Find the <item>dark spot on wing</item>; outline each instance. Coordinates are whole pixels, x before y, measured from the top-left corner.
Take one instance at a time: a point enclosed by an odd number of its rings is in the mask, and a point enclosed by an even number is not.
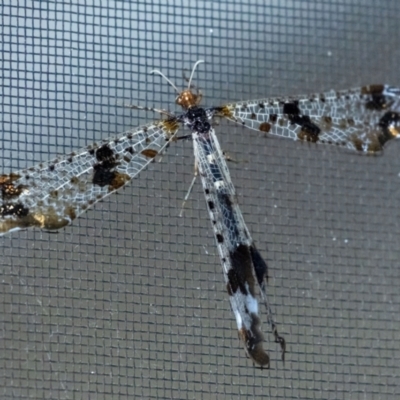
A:
[[[0,206],[0,216],[9,216],[24,217],[28,215],[29,213],[29,209],[21,204],[22,203],[6,203]]]
[[[384,95],[384,85],[377,84],[373,85],[365,86],[361,88],[361,95],[369,95],[368,101],[366,101],[365,106],[367,109],[380,111],[386,109],[388,109],[393,102],[393,100],[387,96]]]
[[[289,115],[289,120],[291,124],[296,124],[302,126],[306,124],[311,123],[310,117],[305,115],[304,116],[298,115]]]
[[[116,172],[112,170],[112,169],[107,162],[104,164],[100,163],[93,166],[94,172],[92,183],[101,187],[103,187],[107,185],[110,185],[114,179],[116,175]]]
[[[115,152],[110,148],[108,144],[105,144],[97,149],[96,152],[96,157],[97,161],[102,162],[116,163],[115,162]]]
[[[103,187],[108,185],[110,191],[117,189],[130,179],[126,174],[122,174],[115,170],[118,164],[119,164],[117,160],[118,156],[114,150],[113,151],[107,143],[97,149],[95,153],[98,163],[94,164],[93,167],[94,172],[92,182],[93,184],[98,186]]]
[[[371,99],[366,102],[365,107],[369,110],[378,110],[376,111],[384,110],[388,105],[386,96],[385,96],[381,94],[373,94],[372,96],[371,94]]]
[[[230,254],[230,258],[232,267],[228,272],[228,278],[229,276],[229,272],[233,269],[232,275],[235,279],[235,282],[232,281],[233,287],[237,286],[244,295],[248,295],[248,291],[246,287],[246,283],[252,296],[255,296],[254,290],[254,286],[255,282],[253,273],[252,268],[253,268],[250,250],[248,246],[244,244],[239,244]]]
[[[378,125],[381,129],[381,133],[378,137],[379,143],[383,146],[388,141],[394,138],[399,136],[400,132],[400,113],[392,111],[388,111],[381,118]]]
[[[308,115],[290,114],[289,113],[288,117],[291,124],[295,124],[300,126],[302,128],[298,134],[298,139],[302,140],[316,143],[319,139],[319,135],[321,131],[320,127],[313,123]]]
[[[235,270],[231,268],[228,272],[228,279],[227,290],[230,296],[237,292],[238,289],[240,284],[239,278],[237,274],[236,270]]]
[[[304,119],[301,124],[298,124],[301,126],[301,130],[298,134],[299,139],[315,143],[319,140],[319,135],[321,131],[321,129],[315,124],[310,121],[308,116],[307,116],[300,117]]]
[[[267,265],[266,263],[256,248],[253,244],[250,248],[250,252],[257,280],[260,286],[263,284],[265,279],[268,279],[267,272]]]
[[[16,185],[16,181],[22,177],[18,174],[13,173],[6,175],[0,175],[0,185],[1,197],[5,200],[9,200],[17,198],[21,194],[27,189],[27,185]]]
[[[235,237],[239,236],[238,228],[238,224],[233,210],[233,206],[232,201],[229,194],[218,192],[217,194],[219,202],[221,206],[222,214],[224,221],[225,226]],[[214,176],[216,173],[214,171]],[[220,173],[219,171],[218,169],[218,173]]]
[[[223,243],[224,241],[224,239],[222,235],[220,234],[216,234],[216,238],[218,243]]]
[[[226,286],[227,291],[229,296],[232,296],[233,294],[233,292],[231,288],[229,283],[227,283]]]
[[[15,186],[13,183],[9,182],[5,183],[0,183],[0,188],[3,200],[10,200],[14,198],[16,198],[27,189],[27,186],[23,185],[19,185]]]
[[[395,127],[399,128],[400,124],[400,113],[392,111],[389,111],[384,114],[381,118],[379,122],[379,126],[382,128],[386,129],[390,129],[391,127]]]
[[[300,114],[300,110],[297,102],[290,102],[288,103],[284,103],[283,106],[283,112],[284,114],[293,115],[298,115]]]
[[[283,104],[283,113],[288,115],[289,120],[291,124],[295,124],[301,126],[301,130],[298,134],[299,139],[312,142],[317,142],[319,134],[321,130],[317,125],[313,123],[308,115],[300,115],[300,110],[298,106],[298,102],[291,102]]]

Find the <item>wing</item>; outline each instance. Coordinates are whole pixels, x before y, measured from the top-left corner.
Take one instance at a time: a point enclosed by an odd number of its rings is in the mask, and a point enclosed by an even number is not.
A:
[[[267,271],[267,266],[255,246],[245,223],[237,202],[235,192],[223,154],[213,129],[211,127],[207,133],[201,133],[193,132],[194,153],[197,166],[199,171],[220,256],[232,309],[236,318],[240,338],[243,342],[248,355],[260,366],[269,366],[269,357],[263,348],[264,337],[260,329],[260,321],[256,296],[256,281],[259,285],[264,302],[267,308],[268,320],[272,328],[276,341],[280,343],[284,355],[285,341],[278,333],[267,300],[265,286]]]
[[[326,93],[303,96],[269,99],[265,99],[229,104],[219,110],[226,118],[243,124],[252,129],[282,137],[317,143],[323,143],[339,145],[364,153],[375,153],[381,151],[386,142],[400,136],[400,89],[384,85],[371,85],[360,88],[342,91],[331,91]]]
[[[154,158],[158,154],[162,152],[171,141],[179,127],[177,121],[170,119],[129,131],[114,137],[103,140],[101,144],[95,144],[70,155],[37,165],[28,169],[0,176],[0,236],[5,233],[25,228],[34,227],[50,230],[57,230],[69,224],[77,217],[96,203],[122,187],[141,172]]]

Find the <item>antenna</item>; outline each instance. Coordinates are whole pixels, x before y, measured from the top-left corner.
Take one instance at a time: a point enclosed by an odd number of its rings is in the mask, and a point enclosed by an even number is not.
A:
[[[156,69],[149,72],[152,74],[157,74],[161,76],[164,79],[175,89],[178,94],[180,94],[180,92],[170,79],[169,79],[160,71]],[[192,80],[196,69],[199,64],[204,63],[204,60],[198,60],[194,65],[189,79],[188,88],[190,90]]]
[[[175,89],[178,94],[180,94],[180,92],[177,88],[172,82],[172,81],[167,78],[161,71],[157,70],[153,70],[149,72],[152,74],[157,74],[161,76],[163,78]]]
[[[188,89],[190,89],[192,79],[194,75],[194,73],[196,69],[199,64],[204,63],[204,60],[198,60],[193,67],[192,72],[190,76],[188,85]]]

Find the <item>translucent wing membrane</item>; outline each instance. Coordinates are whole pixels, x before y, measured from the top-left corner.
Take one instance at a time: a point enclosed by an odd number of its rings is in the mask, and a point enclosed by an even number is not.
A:
[[[91,206],[122,187],[141,172],[157,155],[163,152],[174,137],[180,125],[184,125],[191,130],[195,156],[222,265],[227,289],[241,339],[249,356],[260,366],[269,366],[269,355],[264,351],[256,289],[258,285],[267,313],[267,318],[276,342],[280,343],[283,358],[285,351],[285,341],[278,333],[267,298],[266,288],[267,266],[255,246],[241,213],[225,159],[210,121],[217,114],[256,130],[282,137],[316,143],[336,144],[362,153],[375,153],[381,151],[386,142],[400,136],[400,90],[386,85],[373,85],[351,90],[314,95],[249,101],[205,109],[200,107],[201,93],[194,93],[191,89],[191,82],[195,68],[204,61],[199,60],[194,66],[187,89],[179,93],[176,102],[185,111],[180,115],[174,116],[162,110],[157,112],[168,115],[168,119],[110,138],[64,157],[21,171],[0,176],[0,234],[25,228],[59,229],[67,225]],[[160,71],[153,70],[163,77],[178,90]]]
[[[32,227],[37,227],[50,230],[59,229],[67,225],[91,206],[122,187],[143,170],[154,158],[158,154],[163,151],[171,138],[179,127],[175,120],[166,120],[134,130],[103,140],[101,144],[95,144],[64,157],[40,164],[31,168],[6,175],[0,175],[0,188],[1,192],[0,207],[0,235],[7,232]]]
[[[385,143],[390,140],[399,137],[400,131],[400,89],[384,85],[371,85],[355,89],[340,91],[332,91],[321,94],[249,101],[230,104],[223,108],[223,115],[236,122],[241,122],[247,127],[273,135],[302,141],[340,145],[356,151],[367,153],[375,153],[381,151]]]

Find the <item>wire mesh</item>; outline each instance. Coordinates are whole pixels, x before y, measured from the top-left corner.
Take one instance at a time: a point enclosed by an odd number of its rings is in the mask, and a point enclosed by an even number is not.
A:
[[[0,397],[6,399],[223,398],[391,399],[399,398],[400,268],[399,143],[390,143],[383,156],[363,157],[340,150],[268,138],[222,122],[216,129],[222,145],[236,162],[229,164],[245,220],[269,266],[269,295],[280,331],[289,344],[286,362],[282,363],[278,346],[267,336],[272,369],[263,371],[252,366],[241,346],[225,289],[219,260],[200,185],[196,185],[182,219],[178,217],[182,200],[193,176],[193,156],[190,142],[179,141],[124,191],[107,199],[60,232],[24,231],[0,238],[0,350]],[[340,89],[381,82],[399,85],[400,37],[398,22],[400,4],[392,1],[304,1],[132,2],[40,2],[4,0],[1,6],[1,147],[2,173],[24,168],[158,118],[150,113],[132,111],[121,106],[122,102],[173,109],[174,90],[148,71],[158,67],[179,86],[184,85],[183,76],[198,58],[207,60],[196,73],[195,82],[205,95],[204,104],[217,105],[230,101]]]

